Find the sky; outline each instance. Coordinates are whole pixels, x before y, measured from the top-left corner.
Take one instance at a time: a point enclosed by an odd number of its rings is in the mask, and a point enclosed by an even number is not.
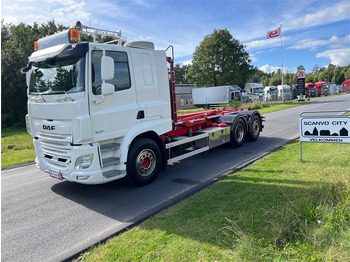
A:
[[[228,29],[233,37],[245,45],[252,61],[252,65],[268,73],[283,68],[284,72],[296,72],[298,66],[303,65],[307,72],[311,72],[316,66],[324,67],[331,63],[336,65],[343,66],[350,64],[350,0],[217,0],[1,0],[1,18],[7,24],[11,23],[17,25],[22,22],[29,25],[46,23],[52,19],[57,23],[72,27],[79,20],[82,24],[96,28],[116,31],[120,29],[129,42],[139,40],[150,41],[154,42],[156,49],[165,49],[170,45],[174,45],[175,55],[175,63],[182,65],[191,63],[193,53],[204,37],[213,33],[214,29]],[[282,28],[282,36],[269,39],[265,38],[267,33],[280,27]]]

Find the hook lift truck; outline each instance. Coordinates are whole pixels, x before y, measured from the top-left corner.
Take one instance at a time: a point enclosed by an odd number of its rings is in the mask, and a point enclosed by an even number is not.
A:
[[[141,186],[152,182],[165,166],[206,151],[212,148],[226,143],[234,147],[239,147],[247,140],[253,141],[257,140],[262,129],[262,117],[257,111],[238,109],[226,109],[178,115],[176,108],[174,70],[174,50],[172,46],[165,50],[155,50],[153,42],[137,41],[128,43],[121,33],[84,26],[78,21],[74,28],[39,39],[34,44],[34,51],[29,58],[28,65],[21,70],[26,76],[28,103],[28,113],[26,117],[27,130],[32,135],[36,154],[36,165],[53,178],[86,184],[99,184],[123,178],[132,184]],[[92,36],[112,36],[114,40],[104,43],[81,41],[81,36],[84,32]],[[170,51],[172,56],[166,56]]]

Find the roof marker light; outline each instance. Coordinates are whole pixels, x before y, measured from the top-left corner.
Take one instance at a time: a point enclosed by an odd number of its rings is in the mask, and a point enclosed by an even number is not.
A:
[[[38,41],[34,41],[34,51],[37,51],[38,49]]]
[[[73,43],[77,43],[80,42],[80,34],[78,29],[73,28],[69,30],[69,42]]]

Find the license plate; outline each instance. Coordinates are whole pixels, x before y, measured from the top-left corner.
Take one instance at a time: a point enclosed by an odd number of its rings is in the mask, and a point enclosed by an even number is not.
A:
[[[49,173],[50,177],[57,178],[55,179],[63,180],[63,175],[59,172],[51,171],[47,172]]]

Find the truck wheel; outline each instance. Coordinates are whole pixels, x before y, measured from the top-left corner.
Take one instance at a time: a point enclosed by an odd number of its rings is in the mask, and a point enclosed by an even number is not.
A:
[[[159,147],[156,142],[150,139],[145,138],[137,140],[133,143],[128,155],[127,168],[127,174],[126,179],[129,184],[134,185],[141,186],[146,185],[152,182],[158,175],[160,171],[161,165],[161,153]]]
[[[230,143],[229,141],[230,146],[236,148],[242,146],[246,138],[246,129],[245,122],[240,118],[233,123],[233,124],[230,135]]]
[[[261,121],[258,115],[254,115],[250,122],[249,129],[249,130],[247,134],[247,140],[250,141],[256,141],[258,138],[260,134],[261,126]]]

